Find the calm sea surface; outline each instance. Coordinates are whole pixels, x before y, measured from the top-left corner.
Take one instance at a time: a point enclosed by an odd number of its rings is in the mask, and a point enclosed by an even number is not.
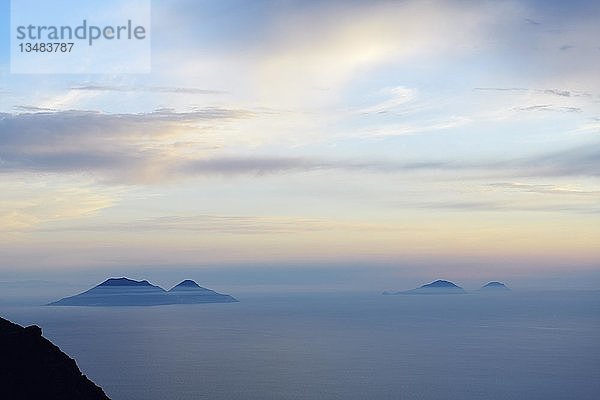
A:
[[[564,292],[524,293],[512,292],[505,295],[382,296],[377,294],[284,295],[240,296],[241,303],[201,305],[117,308],[73,308],[0,305],[0,315],[21,324],[39,324],[45,336],[78,361],[80,368],[115,400],[278,399],[439,399],[449,400],[480,399],[561,399],[600,400],[600,292]]]

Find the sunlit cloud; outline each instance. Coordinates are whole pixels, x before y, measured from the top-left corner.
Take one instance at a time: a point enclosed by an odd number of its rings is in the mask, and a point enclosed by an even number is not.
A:
[[[203,135],[210,136],[210,129],[203,129],[200,123],[250,118],[255,114],[251,111],[208,108],[184,113],[162,110],[144,114],[108,114],[82,111],[46,112],[2,115],[0,121],[0,166],[4,172],[30,171],[75,173],[80,172],[98,173],[101,179],[125,182],[144,183],[202,175],[268,174],[317,170],[361,171],[375,173],[403,173],[426,170],[453,171],[463,177],[472,174],[487,174],[493,176],[597,176],[600,170],[600,148],[598,143],[557,152],[537,155],[524,159],[501,158],[484,162],[479,161],[455,160],[451,158],[415,161],[406,155],[403,160],[367,159],[348,159],[329,157],[253,156],[245,154],[227,155],[215,151],[215,143],[208,139],[202,141]],[[416,134],[422,131],[443,130],[463,125],[470,122],[462,117],[424,127],[396,127],[373,133],[380,136]],[[191,136],[198,138],[198,142],[185,140]],[[205,152],[190,151],[190,145]]]
[[[381,95],[388,97],[388,99],[360,110],[361,113],[384,113],[395,109],[415,99],[416,95],[416,90],[414,89],[402,87],[394,87],[392,88],[387,88],[380,91]]]
[[[122,93],[131,92],[165,93],[182,94],[224,94],[228,92],[216,90],[185,87],[150,86],[133,86],[97,85],[90,84],[88,85],[74,86],[69,89],[75,91],[107,92],[124,92]]]

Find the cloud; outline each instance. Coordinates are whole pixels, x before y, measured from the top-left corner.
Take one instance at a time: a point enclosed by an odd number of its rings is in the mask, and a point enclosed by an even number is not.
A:
[[[86,111],[43,112],[15,114],[0,114],[0,171],[7,173],[16,172],[90,173],[100,180],[125,183],[153,183],[174,179],[206,175],[259,175],[320,170],[331,170],[373,173],[411,173],[421,171],[432,171],[464,177],[480,175],[515,177],[542,176],[600,176],[600,143],[591,143],[585,146],[525,158],[476,161],[446,159],[413,161],[408,153],[393,160],[319,157],[264,156],[241,153],[227,154],[219,151],[213,140],[202,141],[205,135],[210,135],[215,126],[225,121],[250,118],[255,114],[251,111],[215,108],[206,108],[188,112],[162,110],[139,114],[109,114]],[[464,122],[460,120],[432,126],[427,129],[444,129]],[[415,131],[395,129],[390,134],[405,134]]]
[[[206,124],[212,127],[233,120],[251,118],[256,114],[248,110],[230,109],[212,107],[183,112],[162,109],[147,113],[131,114],[110,114],[91,111],[77,111],[37,112],[13,114],[0,114],[0,170],[6,172],[17,171],[72,172],[99,172],[122,175],[125,180],[130,173],[129,179],[154,179],[153,174],[161,171],[188,151],[192,150],[179,145],[179,141],[189,141],[190,137],[200,144],[194,148],[215,147],[214,142],[202,139]]]
[[[527,91],[530,89],[519,87],[475,87],[474,90],[479,91],[492,91],[511,92],[522,92]]]
[[[184,163],[179,171],[189,176],[198,175],[235,175],[244,174],[261,175],[291,172],[306,172],[322,170],[355,172],[388,173],[426,171],[461,168],[460,164],[456,164],[447,161],[399,162],[401,161],[341,159],[286,157],[249,157],[239,156],[237,157],[222,157],[191,161]]]
[[[584,196],[595,196],[600,195],[600,190],[586,190],[575,187],[552,185],[554,184],[536,184],[516,182],[500,182],[496,183],[492,183],[485,185],[493,189],[512,190],[522,192],[541,194],[567,195]]]
[[[526,18],[525,21],[526,22],[529,24],[534,25],[538,25],[542,24],[538,21],[530,18]]]
[[[3,187],[4,194],[0,202],[0,232],[15,234],[21,232],[33,230],[46,223],[73,220],[92,215],[113,205],[116,200],[115,194],[108,191],[100,191],[81,184],[74,186],[71,182],[71,187],[53,188],[46,184],[41,184],[26,180],[22,182],[4,180]]]
[[[184,87],[154,86],[125,86],[103,85],[82,85],[80,86],[74,86],[70,88],[70,90],[81,91],[113,92],[138,92],[161,93],[186,94],[224,94],[229,92],[218,90],[214,90]]]
[[[448,210],[460,212],[475,212],[479,211],[484,212],[554,212],[559,213],[570,212],[586,214],[600,214],[600,208],[597,204],[549,203],[541,203],[533,205],[529,205],[525,202],[512,201],[441,201],[437,202],[426,202],[409,205],[403,205],[401,206],[415,208]]]
[[[415,99],[417,90],[400,86],[399,87],[387,88],[380,91],[379,93],[389,98],[388,99],[374,105],[361,109],[360,112],[368,114],[373,113],[385,113],[393,110]]]
[[[553,95],[563,97],[592,97],[591,93],[583,91],[575,90],[553,89],[531,89],[520,87],[477,87],[473,89],[476,91],[488,91],[511,92],[519,93],[528,92],[534,94],[540,94]]]
[[[577,91],[569,90],[547,89],[546,89],[542,92],[546,94],[551,94],[563,97],[589,97],[592,95],[588,92]]]
[[[575,129],[575,132],[595,132],[600,133],[600,119],[594,118],[591,120],[595,122],[592,122],[586,123]]]
[[[314,100],[314,89],[319,88],[330,88],[335,92],[356,77],[378,67],[395,65],[400,66],[407,62],[439,57],[453,60],[482,43],[489,24],[500,19],[509,19],[513,11],[506,5],[484,5],[473,7],[458,7],[446,2],[430,2],[408,1],[404,2],[338,3],[317,3],[283,16],[272,22],[271,35],[263,40],[255,50],[259,61],[255,80],[265,94],[276,96],[279,101],[304,101],[308,95]]]
[[[364,129],[357,135],[360,137],[388,137],[410,135],[456,128],[467,125],[471,122],[470,118],[463,116],[451,116],[438,121],[427,121],[420,124],[391,124],[380,127],[376,127]]]
[[[65,230],[71,232],[75,231],[84,232],[104,232],[109,231],[130,233],[149,232],[165,232],[172,231],[205,232],[223,234],[242,234],[246,235],[267,234],[286,234],[302,232],[309,232],[339,230],[375,230],[379,231],[396,230],[403,230],[404,228],[396,226],[365,223],[355,223],[330,219],[281,216],[253,216],[231,215],[172,215],[113,223],[73,224],[63,225],[59,227],[48,226],[37,228],[38,231],[51,232]]]
[[[30,112],[49,112],[56,111],[55,109],[46,107],[30,106],[22,105],[21,105],[14,107],[14,108],[19,111]]]
[[[224,155],[217,152],[219,146],[212,133],[228,121],[255,117],[256,112],[236,109],[205,108],[187,112],[176,112],[164,109],[148,113],[130,114],[111,114],[79,110],[6,114],[0,114],[0,172],[20,172],[90,173],[100,180],[129,183],[149,183],[198,175],[230,175],[247,174],[260,175],[294,171],[298,172],[317,170],[388,171],[432,169],[436,164],[432,162],[396,162],[334,159],[309,157],[268,156],[241,154]],[[435,125],[432,129],[442,129]]]
[[[542,111],[561,112],[565,112],[569,113],[574,112],[580,112],[583,110],[578,107],[560,107],[549,104],[542,105],[535,105],[519,107],[516,107],[515,110],[520,111]]]
[[[475,183],[471,190],[464,190],[455,193],[449,192],[444,193],[445,199],[432,201],[428,200],[416,202],[412,201],[399,201],[395,205],[400,207],[426,209],[435,209],[462,212],[537,212],[591,214],[600,214],[600,190],[584,189],[580,186],[569,184],[558,185],[543,183],[513,182],[496,182],[492,183]],[[536,181],[549,180],[537,177]],[[553,181],[558,178],[552,177]]]
[[[570,50],[571,49],[575,48],[575,46],[574,45],[566,44],[561,46],[558,48],[562,51]]]
[[[515,122],[522,117],[530,122],[532,117],[537,118],[543,124],[546,117],[544,114],[555,113],[558,120],[560,114],[571,114],[571,116],[565,116],[563,121],[575,121],[574,114],[581,114],[582,117],[588,118],[597,113],[598,103],[595,95],[588,91],[569,88],[548,88],[544,89],[520,87],[477,87],[473,90],[478,94],[485,94],[486,98],[480,103],[496,108],[495,112],[492,108],[486,113],[482,113],[482,120],[500,119]],[[578,129],[574,127],[570,129]]]
[[[514,165],[522,168],[525,175],[538,176],[589,176],[596,177],[600,176],[600,143],[597,142],[586,145],[554,152],[517,161]]]

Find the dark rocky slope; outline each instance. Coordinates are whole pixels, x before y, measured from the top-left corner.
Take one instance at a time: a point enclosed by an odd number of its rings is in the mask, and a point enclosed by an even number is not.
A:
[[[76,362],[43,336],[40,328],[34,325],[26,328],[4,319],[0,318],[0,399],[15,400],[109,400],[101,388],[88,379],[79,369]]]

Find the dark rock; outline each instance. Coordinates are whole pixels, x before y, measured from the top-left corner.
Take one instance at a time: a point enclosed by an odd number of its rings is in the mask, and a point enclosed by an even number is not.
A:
[[[77,366],[76,362],[64,353],[56,346],[42,336],[41,328],[35,325],[25,328],[4,319],[0,318],[0,399],[19,400],[109,400],[103,390],[83,375]]]

